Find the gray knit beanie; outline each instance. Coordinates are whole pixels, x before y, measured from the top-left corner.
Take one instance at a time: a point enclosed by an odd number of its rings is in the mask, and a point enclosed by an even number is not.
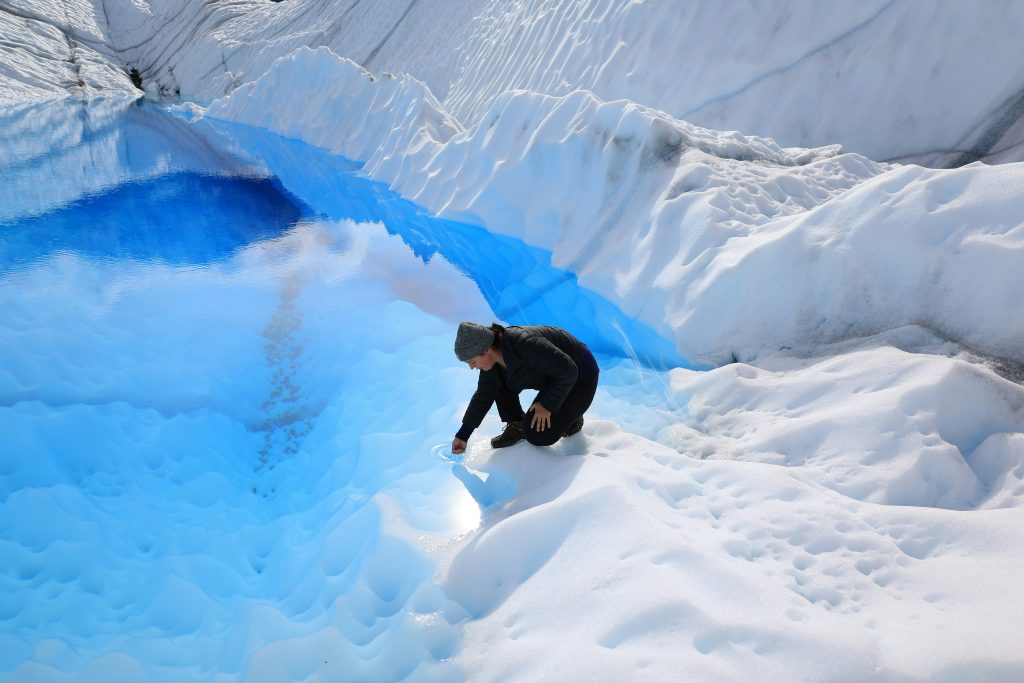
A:
[[[467,362],[471,359],[485,352],[494,343],[494,333],[491,329],[472,322],[461,322],[458,329],[454,348],[456,356],[463,362]]]

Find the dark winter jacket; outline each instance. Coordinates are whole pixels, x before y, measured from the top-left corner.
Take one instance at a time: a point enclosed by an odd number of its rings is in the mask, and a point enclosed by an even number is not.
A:
[[[514,326],[506,329],[501,338],[501,348],[505,368],[496,363],[490,371],[480,371],[477,388],[464,415],[462,427],[456,435],[465,441],[480,424],[490,409],[502,383],[515,395],[526,389],[538,389],[537,402],[553,413],[560,408],[565,398],[577,381],[597,381],[598,366],[588,347],[566,331],[551,326]]]

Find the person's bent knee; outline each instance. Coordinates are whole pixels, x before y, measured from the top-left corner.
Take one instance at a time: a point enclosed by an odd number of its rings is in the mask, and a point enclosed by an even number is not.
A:
[[[560,436],[555,434],[552,429],[542,432],[538,432],[532,429],[528,429],[524,431],[527,442],[536,446],[549,446],[557,442]]]

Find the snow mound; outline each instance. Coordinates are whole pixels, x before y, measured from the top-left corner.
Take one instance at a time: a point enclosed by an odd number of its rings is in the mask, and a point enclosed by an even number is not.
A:
[[[693,345],[695,357],[721,356],[722,343],[731,346],[739,356],[756,354],[756,348],[791,347],[868,335],[908,325],[920,325],[985,355],[1024,360],[1024,301],[1017,295],[1023,282],[1019,266],[1024,260],[1024,164],[995,167],[978,165],[952,170],[930,170],[912,166],[897,168],[861,184],[841,199],[792,218],[775,221],[759,234],[729,243],[696,279],[678,281],[688,292],[670,305],[677,336]]]
[[[1000,378],[986,368],[962,360],[927,354],[910,354],[890,346],[876,346],[816,360],[769,359],[755,367],[737,362],[705,373],[673,370],[673,387],[688,409],[666,440],[680,451],[695,457],[769,463],[797,468],[805,477],[855,499],[884,504],[963,509],[1020,506],[1024,460],[1018,439],[1024,431],[1024,387]]]

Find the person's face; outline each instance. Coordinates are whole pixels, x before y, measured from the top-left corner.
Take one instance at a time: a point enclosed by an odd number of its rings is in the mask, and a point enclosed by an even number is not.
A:
[[[487,351],[470,359],[467,363],[471,369],[477,369],[485,371],[490,371],[496,361],[496,355],[490,347]]]

